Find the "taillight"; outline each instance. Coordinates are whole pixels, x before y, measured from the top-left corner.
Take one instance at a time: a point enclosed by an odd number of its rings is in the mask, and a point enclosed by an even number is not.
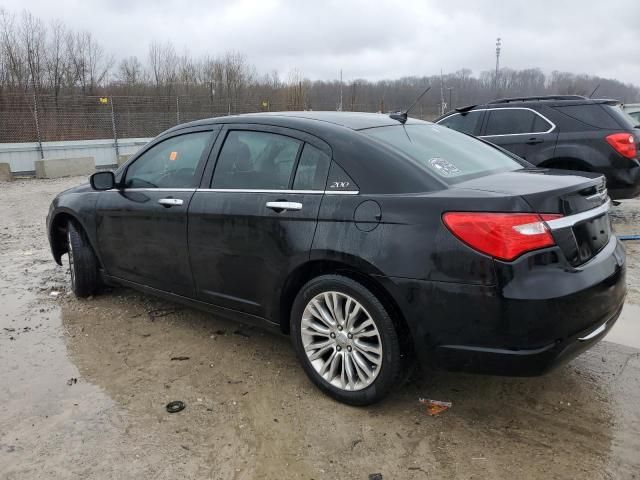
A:
[[[615,133],[609,135],[605,137],[606,141],[621,155],[627,158],[632,159],[636,158],[637,153],[637,149],[635,139],[633,135],[628,133]]]
[[[531,213],[500,213],[478,212],[447,212],[442,217],[447,228],[459,239],[475,250],[501,260],[511,261],[526,252],[556,245],[554,240],[545,221],[560,217],[563,215],[549,214],[542,215]]]

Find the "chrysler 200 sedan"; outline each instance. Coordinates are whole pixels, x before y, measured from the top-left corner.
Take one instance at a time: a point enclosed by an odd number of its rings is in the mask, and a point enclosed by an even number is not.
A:
[[[618,318],[625,296],[625,251],[611,229],[608,198],[603,177],[592,173],[539,169],[498,147],[437,125],[394,115],[330,112],[294,112],[244,115],[197,121],[170,129],[152,141],[115,172],[101,171],[91,176],[90,183],[63,192],[54,199],[47,220],[50,244],[57,263],[68,253],[72,289],[78,297],[92,295],[103,284],[119,284],[290,335],[296,353],[307,375],[319,388],[345,404],[367,405],[387,395],[414,363],[496,374],[535,375],[571,358],[602,338]]]

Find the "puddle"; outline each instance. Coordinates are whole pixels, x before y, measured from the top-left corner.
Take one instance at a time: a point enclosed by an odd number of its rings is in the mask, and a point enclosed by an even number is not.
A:
[[[605,337],[604,340],[615,343],[631,347],[640,349],[640,305],[625,303],[622,313],[614,326]]]

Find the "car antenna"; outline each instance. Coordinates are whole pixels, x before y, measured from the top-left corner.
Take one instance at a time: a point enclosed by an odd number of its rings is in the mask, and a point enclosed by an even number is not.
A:
[[[398,121],[403,124],[405,124],[408,118],[408,113],[431,88],[431,85],[425,89],[409,107],[403,111],[389,114],[390,118]]]
[[[600,84],[598,84],[594,89],[589,96],[589,98],[592,98],[593,96],[599,88],[600,86]]]

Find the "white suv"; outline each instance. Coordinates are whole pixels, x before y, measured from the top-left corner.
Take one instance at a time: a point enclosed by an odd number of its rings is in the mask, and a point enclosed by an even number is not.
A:
[[[639,125],[640,125],[640,103],[637,103],[633,104],[629,104],[623,105],[623,109],[628,115],[632,117],[635,122]]]

